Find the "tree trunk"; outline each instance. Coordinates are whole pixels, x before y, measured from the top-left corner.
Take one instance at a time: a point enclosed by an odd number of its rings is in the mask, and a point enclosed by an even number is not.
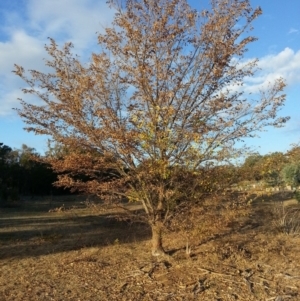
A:
[[[152,254],[153,256],[157,256],[165,254],[165,252],[162,246],[162,236],[163,224],[160,222],[156,222],[152,224],[151,223],[152,235]]]

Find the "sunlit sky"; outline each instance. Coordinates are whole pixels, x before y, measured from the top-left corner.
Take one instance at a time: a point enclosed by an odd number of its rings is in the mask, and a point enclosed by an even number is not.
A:
[[[54,38],[60,45],[71,40],[74,44],[76,53],[86,60],[93,51],[97,53],[97,32],[102,32],[104,27],[109,26],[113,18],[113,12],[106,6],[106,0],[0,0],[0,142],[18,149],[24,143],[42,153],[47,149],[47,138],[42,136],[36,136],[23,130],[24,125],[20,118],[12,108],[19,107],[18,97],[25,99],[20,89],[26,85],[11,72],[15,63],[29,69],[45,70],[44,61],[46,54],[43,46],[48,43],[47,37]],[[266,82],[281,76],[286,79],[287,87],[285,91],[287,98],[285,106],[281,112],[282,116],[290,116],[291,118],[284,128],[276,129],[270,129],[260,134],[260,138],[254,138],[246,141],[248,145],[253,147],[262,154],[278,151],[285,151],[289,149],[291,144],[300,142],[300,4],[299,0],[282,1],[278,0],[251,0],[253,7],[261,6],[264,14],[254,22],[254,29],[253,34],[260,39],[250,46],[246,58],[259,58],[261,70],[253,80],[253,85],[262,85]],[[209,0],[189,0],[192,7],[203,8]]]

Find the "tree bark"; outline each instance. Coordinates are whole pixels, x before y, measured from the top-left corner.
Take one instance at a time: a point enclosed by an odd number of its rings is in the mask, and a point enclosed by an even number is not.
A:
[[[165,254],[165,252],[162,245],[162,234],[163,226],[162,222],[153,222],[155,223],[151,224],[152,234],[152,254],[153,256],[157,256]]]

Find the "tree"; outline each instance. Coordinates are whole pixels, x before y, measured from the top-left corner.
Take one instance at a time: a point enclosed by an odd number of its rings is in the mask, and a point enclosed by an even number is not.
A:
[[[241,167],[241,173],[243,174],[243,178],[247,180],[254,181],[252,180],[259,181],[263,180],[267,184],[273,186],[280,185],[282,181],[281,176],[281,171],[283,167],[287,162],[287,158],[283,153],[279,152],[275,152],[263,156],[257,153],[255,153],[247,157],[244,163]]]
[[[298,145],[293,145],[293,146],[286,154],[287,160],[288,158],[289,163],[300,163],[300,146]]]
[[[0,200],[2,199],[4,205],[8,205],[7,201],[15,201],[19,200],[19,195],[32,195],[37,194],[41,195],[51,193],[53,188],[52,184],[57,180],[57,175],[52,170],[49,165],[44,163],[41,156],[37,153],[35,149],[23,144],[20,149],[16,149],[12,150],[12,148],[1,143],[0,144]],[[58,192],[57,188],[54,192]]]
[[[23,143],[20,149],[15,150],[18,160],[18,167],[17,171],[14,176],[18,183],[19,192],[24,195],[31,195],[32,198],[34,195],[38,195],[48,194],[52,187],[52,183],[55,182],[56,178],[55,174],[52,171],[47,165],[40,161],[41,156],[34,148],[30,147]]]
[[[285,155],[281,152],[275,152],[270,154],[263,156],[261,163],[261,166],[262,176],[266,183],[273,186],[277,186],[283,183],[282,182],[282,181],[280,173],[283,167],[287,162],[287,159]]]
[[[286,164],[283,168],[281,174],[285,183],[294,187],[298,187],[300,183],[300,163],[288,163],[290,164]]]
[[[0,201],[6,200],[8,196],[7,193],[7,184],[9,176],[9,156],[12,151],[12,150],[9,146],[5,145],[2,143],[0,143]]]
[[[247,35],[252,23],[261,13],[261,8],[252,9],[248,0],[211,0],[211,10],[199,12],[191,8],[186,0],[110,0],[110,4],[116,11],[113,25],[98,37],[100,52],[92,54],[91,61],[84,65],[72,52],[72,44],[68,43],[61,49],[52,38],[46,49],[51,58],[46,64],[54,71],[47,74],[32,69],[29,76],[22,67],[16,65],[15,73],[26,81],[29,87],[22,91],[38,96],[43,102],[42,106],[21,101],[22,107],[18,113],[28,125],[26,129],[38,134],[51,136],[53,140],[67,148],[68,152],[61,158],[49,158],[48,162],[56,172],[61,173],[57,185],[99,195],[103,199],[114,202],[125,199],[142,202],[145,213],[145,217],[152,229],[152,251],[154,255],[163,253],[162,232],[164,226],[183,203],[191,203],[195,200],[203,179],[209,183],[205,170],[238,156],[241,150],[235,143],[246,137],[251,137],[266,126],[280,126],[289,118],[276,118],[278,111],[284,103],[285,96],[282,92],[285,85],[282,79],[276,80],[259,95],[248,97],[241,88],[244,80],[255,73],[257,61],[242,61],[247,45],[257,39]],[[86,175],[85,181],[77,175]]]
[[[262,179],[261,168],[261,162],[263,157],[258,153],[253,153],[246,158],[245,161],[241,167],[241,173],[244,180],[253,181],[259,181]]]

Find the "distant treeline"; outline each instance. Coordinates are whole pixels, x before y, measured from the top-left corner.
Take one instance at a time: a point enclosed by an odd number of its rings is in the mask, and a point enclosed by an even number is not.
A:
[[[54,187],[53,183],[57,180],[57,176],[47,164],[35,160],[33,159],[41,156],[35,151],[35,149],[23,144],[20,149],[14,149],[0,142],[0,200],[5,201],[12,201],[17,200],[22,196],[46,195],[55,194],[66,194],[70,193],[69,191],[61,188]]]
[[[285,153],[280,152],[276,152],[265,155],[260,155],[259,153],[255,153],[248,156],[243,164],[239,167],[241,176],[241,180],[244,180],[252,182],[259,182],[265,185],[270,187],[279,186],[290,186],[294,188],[298,188],[300,184],[300,146],[295,146]]]
[[[43,157],[33,148],[23,144],[20,149],[14,149],[0,142],[0,201],[4,202],[18,200],[23,196],[70,194],[70,190],[56,187],[52,184],[57,180],[57,174],[53,171],[49,165],[39,160],[44,158],[51,157],[61,158],[67,150],[57,144],[53,147],[49,144],[49,148]],[[271,153],[263,156],[258,153],[254,153],[250,155],[244,160],[243,164],[237,165],[225,165],[213,167],[211,171],[216,171],[216,176],[210,178],[215,178],[219,188],[221,180],[225,186],[238,182],[258,182],[266,186],[284,186],[299,187],[300,183],[300,147],[296,146],[285,153],[277,152]],[[84,179],[83,175],[79,175],[80,179]],[[215,183],[205,183],[210,186]],[[224,179],[228,179],[227,183]],[[182,182],[182,179],[177,180]]]

